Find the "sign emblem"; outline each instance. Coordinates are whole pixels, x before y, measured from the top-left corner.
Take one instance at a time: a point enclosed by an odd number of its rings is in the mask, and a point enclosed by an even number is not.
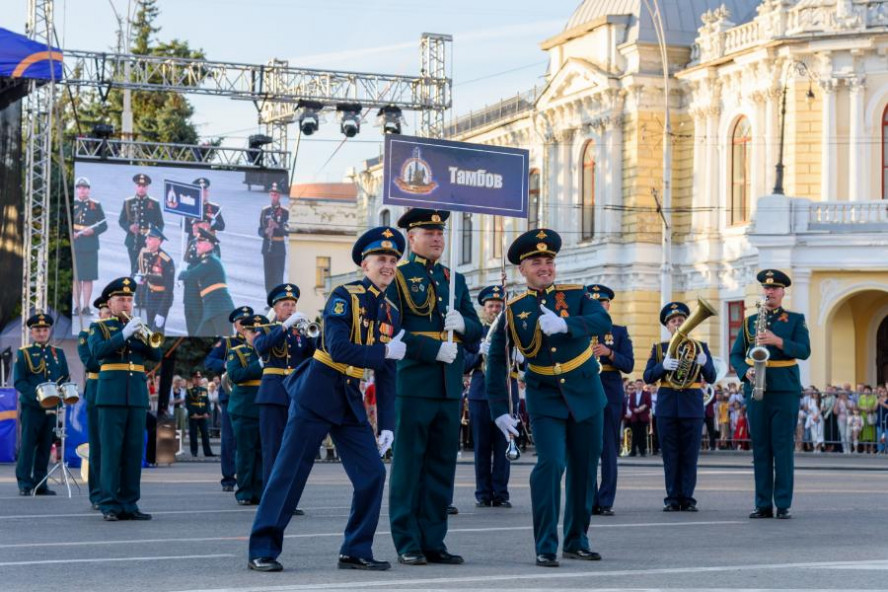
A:
[[[428,162],[423,159],[420,148],[418,146],[413,149],[412,156],[402,164],[398,178],[394,179],[394,183],[398,188],[406,193],[417,195],[427,195],[431,193],[438,187],[438,183],[434,179],[432,170]],[[436,222],[440,222],[440,216],[437,221],[433,215],[432,220]]]

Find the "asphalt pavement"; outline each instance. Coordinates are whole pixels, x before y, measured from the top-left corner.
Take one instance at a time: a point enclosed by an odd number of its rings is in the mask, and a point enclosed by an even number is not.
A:
[[[511,482],[513,509],[475,508],[473,469],[469,452],[457,466],[455,502],[461,512],[450,520],[447,547],[467,558],[464,566],[398,566],[390,535],[386,503],[374,546],[375,557],[393,562],[390,572],[337,571],[336,560],[352,492],[341,464],[317,462],[300,505],[307,515],[291,520],[281,559],[285,572],[268,574],[247,571],[246,541],[255,509],[236,506],[233,495],[220,491],[218,462],[187,462],[144,470],[141,509],[154,515],[153,521],[105,523],[98,512],[91,511],[85,493],[66,498],[64,487],[56,484],[57,497],[19,498],[12,465],[0,465],[0,589],[5,592],[79,590],[96,591],[254,591],[388,589],[436,589],[757,590],[888,590],[888,547],[885,504],[888,487],[888,461],[883,457],[799,455],[792,520],[748,520],[754,491],[749,454],[718,454],[702,456],[697,492],[700,513],[662,513],[663,477],[659,457],[622,459],[615,517],[593,517],[590,532],[593,547],[604,556],[601,562],[562,560],[560,569],[535,567],[528,481],[534,457],[529,453],[513,466]]]

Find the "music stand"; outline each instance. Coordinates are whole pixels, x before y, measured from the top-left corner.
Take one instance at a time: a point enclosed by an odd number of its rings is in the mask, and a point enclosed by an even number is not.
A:
[[[57,417],[56,427],[54,429],[55,434],[60,440],[60,450],[55,463],[44,478],[35,486],[32,492],[32,496],[36,496],[39,488],[43,485],[48,482],[49,478],[57,471],[61,470],[61,478],[57,478],[58,483],[64,482],[67,492],[68,498],[72,498],[71,481],[77,487],[78,493],[82,492],[80,486],[76,479],[67,466],[65,457],[66,445],[66,409],[64,405],[61,405],[56,408],[55,413]]]

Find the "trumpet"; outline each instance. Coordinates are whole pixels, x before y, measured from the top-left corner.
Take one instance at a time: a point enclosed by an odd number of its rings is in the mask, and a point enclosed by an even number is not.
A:
[[[306,319],[301,319],[293,325],[297,332],[306,337],[314,339],[320,335],[321,332],[320,323],[310,321]]]
[[[140,318],[140,327],[136,332],[134,336],[148,346],[154,348],[158,348],[162,346],[164,338],[164,335],[160,333],[151,331],[144,323]],[[122,322],[127,323],[134,317],[122,311],[118,316]]]

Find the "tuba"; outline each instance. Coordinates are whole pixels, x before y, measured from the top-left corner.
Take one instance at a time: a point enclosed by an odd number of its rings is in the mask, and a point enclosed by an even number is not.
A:
[[[753,398],[758,401],[763,399],[766,381],[766,371],[767,365],[770,355],[769,349],[759,343],[759,337],[767,328],[767,310],[766,305],[768,301],[767,296],[763,296],[757,303],[758,315],[756,321],[755,334],[756,332],[755,345],[748,350],[747,357],[753,361],[754,376],[752,388]]]
[[[689,333],[709,317],[717,316],[717,313],[711,305],[702,299],[697,298],[697,307],[675,332],[669,342],[667,356],[679,359],[678,369],[667,373],[666,379],[677,388],[686,389],[699,377],[700,370],[695,361],[697,356],[702,350],[702,346],[696,341],[688,337]]]
[[[151,331],[142,320],[141,326],[134,336],[148,346],[154,348],[158,348],[162,346],[164,339],[163,334]],[[118,316],[122,322],[127,323],[133,318],[128,314],[122,311]]]

